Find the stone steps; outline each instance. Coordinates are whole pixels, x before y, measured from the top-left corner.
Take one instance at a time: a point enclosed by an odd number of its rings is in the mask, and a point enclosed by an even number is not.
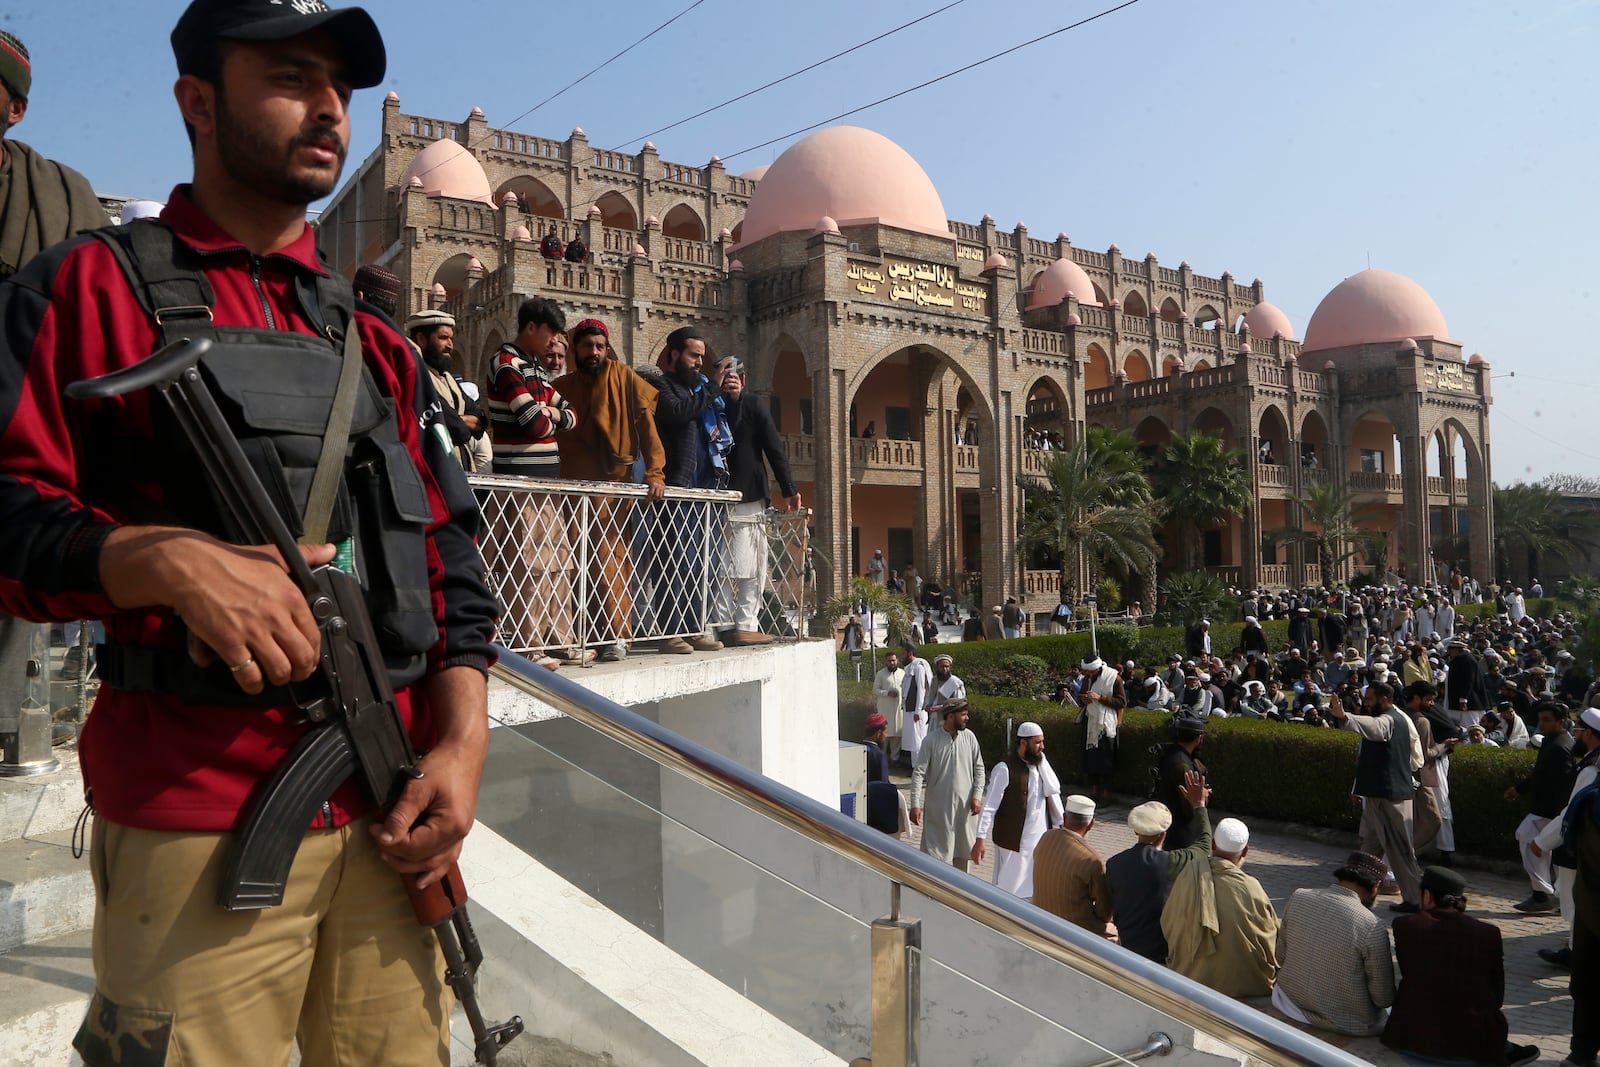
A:
[[[71,829],[51,833],[0,841],[0,952],[8,953],[17,947],[88,929],[92,925],[94,906],[93,886],[87,855],[79,859],[72,858]]]
[[[82,781],[75,747],[69,744],[55,747],[53,753],[62,763],[62,769],[51,774],[20,778],[0,778],[0,842],[71,829],[84,805]],[[0,878],[9,877],[4,868],[0,866]]]

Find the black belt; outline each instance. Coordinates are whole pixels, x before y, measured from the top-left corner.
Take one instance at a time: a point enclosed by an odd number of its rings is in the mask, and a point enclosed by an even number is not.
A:
[[[97,645],[97,671],[103,683],[126,692],[143,692],[169,696],[183,703],[257,707],[280,706],[297,702],[288,687],[268,686],[259,694],[252,695],[240,689],[235,675],[225,664],[215,663],[206,668],[197,667],[185,650],[115,643]]]

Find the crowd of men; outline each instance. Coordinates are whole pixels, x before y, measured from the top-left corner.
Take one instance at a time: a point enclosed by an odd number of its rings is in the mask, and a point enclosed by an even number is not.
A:
[[[1531,772],[1505,787],[1504,802],[1526,806],[1515,838],[1531,889],[1519,912],[1561,914],[1569,931],[1560,944],[1538,948],[1539,958],[1573,973],[1574,1023],[1570,1064],[1592,1064],[1600,1045],[1600,1026],[1590,1019],[1600,978],[1600,809],[1594,804],[1600,747],[1600,687],[1566,649],[1578,636],[1575,618],[1498,612],[1456,625],[1447,596],[1429,593],[1410,603],[1400,591],[1331,595],[1312,590],[1286,595],[1290,645],[1274,647],[1254,614],[1247,615],[1241,650],[1232,656],[1171,657],[1164,668],[1086,658],[1059,682],[1054,700],[1074,708],[1083,749],[1081,793],[1066,790],[1045,754],[1043,729],[1024,722],[1002,760],[986,768],[967,724],[966,690],[946,654],[928,663],[908,641],[873,681],[878,707],[868,724],[877,754],[872,776],[887,782],[892,748],[888,726],[900,724],[899,754],[911,761],[910,822],[923,825],[922,849],[966,870],[993,854],[996,885],[1231,996],[1267,996],[1289,1018],[1345,1035],[1379,1035],[1390,1046],[1422,1057],[1496,1064],[1528,1062],[1538,1049],[1508,1044],[1503,1013],[1503,952],[1498,928],[1466,914],[1467,882],[1454,868],[1455,832],[1449,785],[1450,754],[1463,744],[1537,748]],[[1208,724],[1227,716],[1354,733],[1359,738],[1352,796],[1362,806],[1358,847],[1325,887],[1298,889],[1280,916],[1246,867],[1250,830],[1237,818],[1211,824],[1203,747]],[[1099,801],[1109,794],[1123,712],[1139,706],[1168,713],[1169,739],[1154,762],[1152,799],[1127,815],[1136,845],[1104,860],[1087,840]],[[1372,910],[1381,895],[1392,895],[1393,936]],[[1412,606],[1404,618],[1379,613],[1387,600]],[[1458,1011],[1445,1019],[1436,1009],[1439,988]],[[1351,637],[1355,616],[1379,631]]]
[[[599,500],[590,511],[590,604],[576,604],[578,554],[569,504],[555,495],[536,494],[485,543],[492,572],[501,577],[506,600],[529,608],[507,614],[503,624],[518,647],[533,649],[536,662],[550,669],[595,659],[597,651],[579,642],[578,613],[589,612],[589,632],[609,635],[598,651],[600,661],[621,661],[630,649],[635,617],[647,613],[658,633],[678,634],[659,641],[658,651],[678,655],[771,642],[758,621],[766,552],[758,520],[770,503],[770,481],[776,479],[786,511],[801,505],[776,426],[764,402],[745,391],[746,373],[741,359],[709,357],[705,335],[692,325],[671,332],[658,364],[635,369],[616,357],[605,322],[586,318],[568,330],[563,310],[551,298],[533,297],[518,308],[517,333],[495,353],[482,387],[452,370],[454,318],[440,309],[419,310],[405,322],[405,331],[429,366],[457,458],[467,472],[644,484],[648,502],[662,501],[667,487],[739,490],[726,542],[703,501],[676,500],[654,518],[645,553],[632,552],[626,500]],[[389,315],[396,313],[401,281],[380,265],[366,265],[357,272],[354,286],[364,299]],[[698,593],[713,566],[717,599],[706,606]],[[712,633],[706,608],[729,623]],[[646,573],[634,574],[633,560],[642,554]]]

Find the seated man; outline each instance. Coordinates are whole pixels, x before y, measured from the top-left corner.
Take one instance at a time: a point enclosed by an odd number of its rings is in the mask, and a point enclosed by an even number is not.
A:
[[[1297,889],[1286,906],[1278,941],[1279,977],[1273,989],[1273,1005],[1294,1021],[1352,1036],[1368,1036],[1380,1033],[1395,995],[1395,977],[1387,930],[1372,911],[1387,870],[1383,858],[1354,851],[1334,874],[1335,886]]]
[[[1172,821],[1172,813],[1161,801],[1151,801],[1134,807],[1127,816],[1128,825],[1136,837],[1135,845],[1106,861],[1106,875],[1114,920],[1121,945],[1158,963],[1166,964],[1169,949],[1161,930],[1161,916],[1176,876],[1191,863],[1208,859],[1211,849],[1211,829],[1205,803],[1209,791],[1200,773],[1188,771],[1182,789],[1193,809],[1200,827],[1199,837],[1189,848],[1163,852],[1162,845]]]
[[[1260,996],[1270,993],[1277,968],[1276,942],[1280,922],[1262,885],[1240,869],[1248,850],[1249,831],[1243,822],[1230,817],[1221,821],[1214,830],[1209,863],[1190,863],[1179,872],[1162,913],[1161,928],[1169,946],[1168,967],[1223,994],[1235,997]]]
[[[1394,945],[1402,977],[1382,1039],[1384,1044],[1406,1054],[1453,1062],[1519,1066],[1539,1058],[1538,1046],[1508,1043],[1508,1025],[1501,1009],[1504,997],[1504,959],[1501,930],[1490,923],[1466,915],[1466,886],[1462,875],[1447,867],[1428,867],[1421,876],[1421,912],[1393,920]]]

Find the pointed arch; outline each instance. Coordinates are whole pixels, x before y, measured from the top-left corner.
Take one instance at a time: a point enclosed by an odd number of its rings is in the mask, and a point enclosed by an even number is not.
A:
[[[501,184],[494,192],[495,203],[499,204],[507,192],[517,196],[518,205],[522,212],[545,218],[564,219],[567,214],[561,200],[553,190],[540,179],[531,175],[515,175]]]
[[[1192,432],[1207,434],[1220,437],[1227,448],[1233,448],[1235,440],[1233,421],[1225,412],[1215,407],[1207,407],[1191,423]]]
[[[1098,282],[1091,279],[1091,283],[1095,294],[1096,300],[1102,307],[1109,307],[1110,302],[1105,290]]]
[[[594,205],[600,209],[602,218],[602,225],[609,229],[638,230],[638,216],[632,204],[620,193],[613,191],[608,191],[595,200]]]
[[[1169,296],[1162,301],[1159,314],[1162,321],[1172,323],[1180,322],[1183,318],[1183,310],[1176,300]]]
[[[1276,404],[1268,404],[1263,410],[1257,426],[1257,461],[1263,464],[1284,465],[1290,463],[1290,439],[1288,423],[1282,409]]]
[[[686,203],[679,203],[670,209],[662,219],[662,232],[665,237],[701,242],[706,240],[705,224],[698,211]]]
[[[1132,382],[1147,381],[1152,377],[1151,363],[1142,351],[1135,349],[1128,353],[1124,360],[1122,369],[1128,381]]]
[[[1085,388],[1090,390],[1110,387],[1112,380],[1111,362],[1105,351],[1097,344],[1089,344],[1083,370]]]
[[[1124,314],[1139,317],[1149,317],[1148,303],[1142,293],[1136,289],[1128,291],[1122,300],[1122,310]]]
[[[1212,330],[1222,328],[1223,325],[1220,312],[1210,304],[1202,304],[1196,311],[1193,317],[1195,325],[1203,329]]]
[[[1314,456],[1318,467],[1325,469],[1331,466],[1332,458],[1328,426],[1322,415],[1314,408],[1306,413],[1301,425],[1300,436],[1302,456]]]
[[[443,285],[447,297],[453,297],[461,293],[466,287],[466,274],[468,263],[475,257],[468,253],[460,253],[446,259],[435,271],[430,283]]]
[[[1169,355],[1163,360],[1162,376],[1171,376],[1181,373],[1183,368],[1181,359],[1175,355]]]

